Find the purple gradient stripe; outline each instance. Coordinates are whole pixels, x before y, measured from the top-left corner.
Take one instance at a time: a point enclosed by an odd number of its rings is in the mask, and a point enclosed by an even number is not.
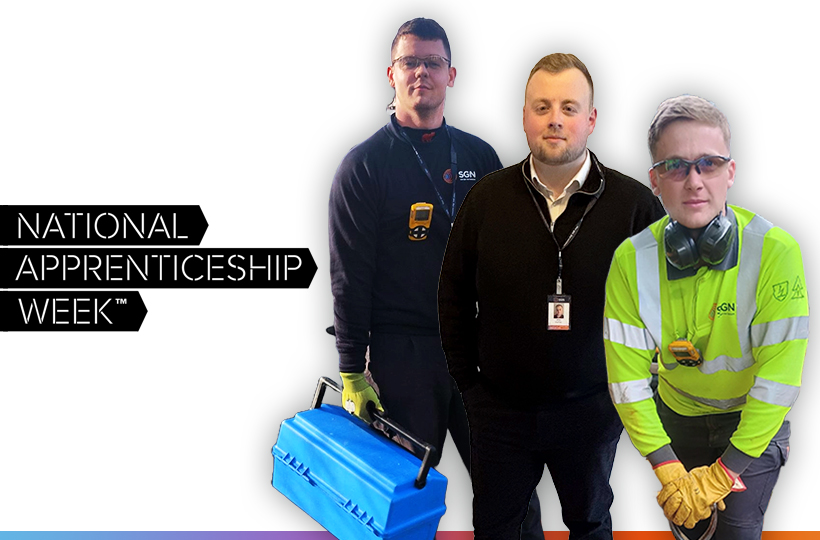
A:
[[[65,532],[55,531],[53,532],[0,532],[0,540],[20,539],[25,540],[141,540],[261,540],[336,540],[331,534],[325,531],[318,532],[298,531],[267,532],[263,531],[123,531],[77,531]]]

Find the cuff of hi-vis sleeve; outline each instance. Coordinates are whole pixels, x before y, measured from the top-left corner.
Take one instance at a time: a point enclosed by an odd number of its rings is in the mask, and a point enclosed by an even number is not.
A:
[[[657,450],[647,454],[646,458],[654,468],[664,463],[674,461],[678,461],[678,458],[672,448],[668,443]]]
[[[735,476],[722,461],[722,459],[718,458],[717,462],[728,477],[732,482],[731,492],[739,492],[744,491],[747,489],[745,484],[739,475]]]
[[[730,443],[720,458],[724,466],[726,467],[736,474],[741,475],[749,465],[753,462],[755,458],[739,450]]]

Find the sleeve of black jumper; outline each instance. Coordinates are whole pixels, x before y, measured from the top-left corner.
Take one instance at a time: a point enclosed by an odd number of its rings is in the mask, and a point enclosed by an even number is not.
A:
[[[450,372],[462,393],[478,383],[478,342],[477,321],[476,258],[478,222],[472,203],[471,192],[463,203],[452,228],[442,265],[438,293],[439,321],[442,344]]]
[[[631,235],[637,234],[666,215],[664,208],[658,197],[653,194],[649,188],[642,186],[640,193],[640,197],[633,212],[632,227]]]
[[[329,229],[331,288],[334,300],[334,323],[340,372],[364,372],[366,351],[369,344],[373,281],[375,273],[378,219],[376,186],[372,179],[366,162],[353,156],[351,152],[343,161],[335,174],[331,188],[329,207]]]

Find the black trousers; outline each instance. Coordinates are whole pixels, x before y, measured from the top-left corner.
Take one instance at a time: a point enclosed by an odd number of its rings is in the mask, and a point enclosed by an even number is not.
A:
[[[375,333],[371,335],[368,369],[381,401],[391,417],[418,437],[436,447],[438,454],[434,457],[433,466],[439,462],[446,435],[449,430],[461,458],[470,472],[470,430],[461,395],[448,371],[439,336],[427,336]],[[540,515],[540,503],[533,487],[526,522],[520,537],[527,540],[544,540],[544,535]]]
[[[475,540],[500,540],[515,539],[525,514],[528,497],[540,480],[546,463],[554,482],[561,505],[563,521],[570,531],[569,540],[612,540],[612,525],[609,511],[614,497],[609,482],[616,449],[623,427],[607,391],[574,400],[533,408],[518,408],[496,397],[480,384],[467,390],[464,395],[472,436],[472,472]]]
[[[782,465],[787,461],[789,447],[790,425],[786,420],[761,456],[754,461],[740,476],[747,488],[744,492],[732,492],[724,499],[726,510],[719,513],[718,526],[712,540],[760,540],[762,533],[764,516]],[[674,412],[658,398],[657,409],[665,430],[671,439],[673,449],[687,470],[697,467],[714,463],[730,443],[730,438],[736,429],[740,420],[740,412],[693,417],[685,417]],[[689,538],[698,539],[708,526],[708,520],[703,520],[693,529],[681,529]]]

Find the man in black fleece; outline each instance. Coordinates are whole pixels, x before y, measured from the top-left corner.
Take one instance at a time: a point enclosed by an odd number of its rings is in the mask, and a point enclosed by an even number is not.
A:
[[[480,139],[446,124],[444,117],[445,90],[453,85],[457,71],[451,65],[450,46],[443,28],[433,20],[418,18],[401,25],[391,47],[391,64],[387,71],[389,84],[395,89],[394,114],[383,128],[348,153],[337,170],[331,189],[329,211],[331,288],[334,296],[335,331],[343,389],[343,402],[348,411],[368,421],[367,401],[383,404],[392,418],[439,450],[432,461],[437,464],[448,430],[465,464],[469,467],[469,429],[462,399],[447,368],[438,331],[436,292],[446,242],[458,207],[477,179],[503,167],[492,147]],[[525,531],[525,538],[543,540],[539,502],[534,496]]]
[[[523,125],[532,155],[520,163],[484,177],[468,194],[454,223],[445,254],[439,285],[439,313],[442,342],[450,371],[462,394],[470,425],[475,539],[514,539],[527,509],[527,499],[541,478],[545,462],[553,478],[571,539],[612,539],[610,474],[622,426],[608,394],[602,327],[605,283],[613,252],[620,243],[663,216],[663,209],[647,187],[616,171],[604,167],[585,145],[596,124],[592,80],[584,64],[573,55],[552,54],[539,61],[531,72],[526,89]],[[562,305],[563,318],[554,317],[556,305]]]

